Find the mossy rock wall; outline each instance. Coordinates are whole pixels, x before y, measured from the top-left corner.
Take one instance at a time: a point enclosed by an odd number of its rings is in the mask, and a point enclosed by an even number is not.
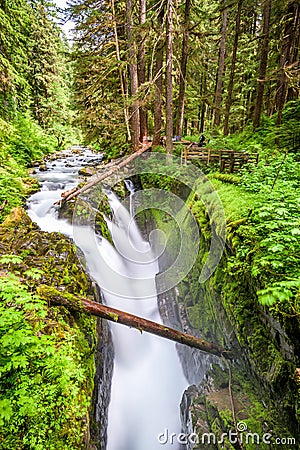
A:
[[[47,444],[25,444],[25,440],[33,431],[34,423],[32,418],[28,416],[27,424],[16,429],[14,437],[10,439],[9,449],[36,449],[43,445],[50,449],[72,450],[77,449],[104,449],[106,440],[105,416],[109,400],[112,354],[110,335],[106,324],[83,312],[71,312],[62,306],[53,306],[46,303],[47,312],[43,332],[53,337],[61,348],[71,339],[73,352],[78,361],[78,370],[84,375],[78,386],[78,393],[74,401],[77,413],[76,418],[62,419],[68,415],[64,413],[70,408],[67,394],[61,394],[62,403],[56,412],[56,425],[46,431],[45,437]],[[61,296],[65,295],[69,302],[72,297],[76,302],[76,295],[99,301],[99,293],[79,262],[75,245],[67,238],[59,233],[44,233],[31,220],[22,208],[15,208],[0,227],[0,256],[8,255],[8,262],[1,265],[1,277],[8,277],[10,273],[14,274],[33,296],[37,293],[43,300],[43,289],[38,288],[42,285],[47,293],[45,301],[49,300],[49,292],[53,291],[53,296],[59,289]],[[0,430],[8,439],[8,429],[4,424]],[[59,423],[63,423],[64,431],[60,430]],[[57,382],[53,378],[53,390]],[[17,262],[14,257],[20,258]],[[16,408],[22,407],[16,404]]]
[[[204,283],[199,283],[199,277],[210,247],[210,224],[201,202],[191,194],[187,202],[198,222],[200,231],[200,250],[195,265],[186,278],[180,282],[176,288],[177,309],[186,320],[182,324],[190,332],[233,350],[235,356],[229,366],[223,361],[212,362],[207,368],[206,376],[202,376],[202,383],[196,385],[185,394],[181,410],[186,434],[196,432],[200,442],[199,446],[189,448],[241,448],[238,443],[232,444],[229,440],[204,447],[201,443],[201,435],[206,432],[214,432],[218,441],[224,433],[236,430],[237,424],[242,421],[250,433],[270,433],[273,439],[271,448],[279,448],[273,443],[276,438],[294,439],[293,448],[298,448],[299,426],[297,415],[298,386],[294,379],[294,375],[297,363],[292,334],[288,335],[281,324],[273,318],[267,309],[259,304],[256,293],[259,287],[247,268],[236,271],[232,270],[231,260],[235,257],[235,251],[232,241],[235,229],[242,227],[247,219],[242,219],[230,224],[230,241],[226,241],[224,254],[214,274]],[[188,380],[198,380],[193,372],[197,366],[190,358],[186,357],[188,350],[179,351]],[[159,228],[161,219],[159,211],[155,210],[153,216]],[[143,189],[151,187],[151,181],[144,178],[142,180]],[[243,448],[248,449],[258,448],[254,443],[243,443]],[[260,443],[259,448],[270,448],[269,444]],[[171,249],[170,260],[175,259]],[[180,192],[179,186],[175,192]]]
[[[234,432],[237,423],[245,423],[249,433],[271,433],[274,439],[280,437],[297,439],[299,431],[296,411],[297,403],[297,386],[293,377],[296,365],[296,360],[289,340],[278,323],[274,321],[258,303],[255,293],[255,288],[249,280],[227,274],[228,251],[223,257],[214,275],[205,284],[200,284],[198,280],[206,251],[209,244],[202,236],[199,258],[195,266],[186,279],[177,286],[177,301],[184,306],[190,326],[206,339],[220,344],[233,350],[235,357],[229,364],[221,360],[211,366],[207,372],[205,380],[192,391],[185,394],[189,411],[182,409],[183,420],[187,425],[186,434],[197,433],[200,444],[203,434],[212,432],[219,441],[223,433]],[[209,448],[237,448],[227,438],[227,443],[216,443]],[[244,449],[253,449],[257,447],[248,442],[243,444]],[[261,443],[259,448],[270,448],[270,445]],[[192,448],[205,448],[201,446]]]

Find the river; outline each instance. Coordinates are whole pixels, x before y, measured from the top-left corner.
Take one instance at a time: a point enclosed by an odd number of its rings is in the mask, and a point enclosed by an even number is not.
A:
[[[28,199],[28,215],[46,232],[58,231],[75,240],[84,254],[89,273],[100,287],[104,286],[103,297],[107,304],[151,320],[162,323],[157,303],[155,276],[159,269],[149,244],[142,236],[133,217],[133,207],[126,209],[111,191],[106,192],[109,204],[113,212],[113,220],[107,219],[107,224],[112,236],[114,246],[101,236],[95,236],[94,230],[88,226],[75,229],[69,221],[58,218],[58,209],[52,205],[61,198],[61,193],[76,186],[79,180],[78,172],[80,168],[101,163],[101,155],[84,148],[75,154],[71,149],[64,152],[63,157],[47,162],[47,171],[37,170],[36,176],[42,188]],[[110,404],[108,414],[108,435],[107,450],[149,450],[170,449],[177,450],[186,448],[177,443],[181,428],[179,407],[183,393],[188,384],[182,370],[175,344],[171,342],[149,334],[117,324],[111,323],[111,328],[115,355]],[[112,271],[107,272],[108,266],[127,279],[122,286],[122,293],[115,294],[113,287],[118,281],[117,275],[111,275]],[[173,440],[165,442],[162,436],[174,434]],[[135,187],[127,180],[127,189],[132,192]],[[143,283],[132,284],[132,278],[138,278]],[[142,299],[144,290],[147,294]]]

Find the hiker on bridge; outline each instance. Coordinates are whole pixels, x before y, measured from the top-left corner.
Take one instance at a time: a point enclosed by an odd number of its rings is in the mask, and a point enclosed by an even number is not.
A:
[[[204,147],[206,145],[205,138],[204,134],[201,134],[199,141],[199,147]]]

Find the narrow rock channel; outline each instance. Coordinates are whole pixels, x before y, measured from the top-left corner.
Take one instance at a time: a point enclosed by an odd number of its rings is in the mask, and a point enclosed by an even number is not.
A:
[[[105,432],[101,431],[100,436],[101,442],[97,442],[96,447],[100,449],[117,450],[153,450],[163,448],[181,449],[185,448],[174,440],[162,443],[167,432],[179,435],[182,429],[180,421],[180,405],[183,393],[188,385],[181,366],[175,344],[113,323],[110,328],[112,333],[115,356],[108,420],[108,437],[106,446]],[[106,271],[107,264],[111,269],[117,269],[129,280],[124,289],[124,296],[116,295],[112,292],[104,291],[104,300],[110,305],[156,321],[161,323],[155,287],[155,275],[158,271],[157,263],[153,259],[149,244],[144,240],[130,214],[113,193],[108,193],[108,199],[115,219],[107,223],[118,251],[104,238],[97,237],[95,248],[91,248],[89,237],[93,230],[81,228],[81,245],[89,273],[99,286],[107,285],[108,280],[113,288],[115,281]],[[62,192],[78,185],[78,171],[84,167],[99,164],[102,158],[87,149],[77,149],[75,153],[71,150],[64,153],[62,158],[47,162],[46,169],[39,170],[36,176],[41,186],[41,190],[30,197],[28,201],[28,215],[45,231],[59,231],[72,238],[74,229],[69,220],[58,218],[58,211],[53,205],[60,197]],[[99,378],[96,382],[102,384],[102,388],[94,398],[97,403],[96,410],[96,420],[101,418],[101,402],[104,396],[109,397],[103,391],[103,379]],[[142,294],[131,280],[136,276],[147,283],[148,298],[141,299]],[[140,264],[129,262],[135,259],[134,251],[144,252],[146,259]],[[134,241],[136,250],[132,250],[130,239]],[[106,365],[106,361],[99,361],[99,354],[97,364]]]

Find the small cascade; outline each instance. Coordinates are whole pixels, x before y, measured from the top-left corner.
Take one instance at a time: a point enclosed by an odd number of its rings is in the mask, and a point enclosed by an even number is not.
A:
[[[133,182],[129,179],[125,179],[124,182],[126,189],[129,191],[130,195],[130,213],[131,217],[134,217],[134,210],[133,199],[133,195],[135,191],[135,188]]]

